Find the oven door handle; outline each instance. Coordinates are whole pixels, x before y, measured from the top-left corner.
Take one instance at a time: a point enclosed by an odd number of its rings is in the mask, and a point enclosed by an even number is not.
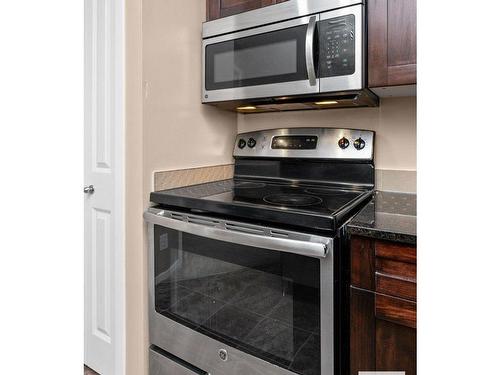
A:
[[[207,224],[203,224],[184,221],[163,216],[161,212],[156,214],[149,212],[145,212],[144,215],[146,222],[158,225],[175,230],[211,239],[243,245],[267,249],[317,258],[326,258],[328,252],[332,245],[332,239],[311,235],[311,241],[307,241],[275,237],[252,233],[244,227],[235,228],[224,223],[224,227],[219,226],[221,221],[211,221],[207,219]],[[234,229],[227,229],[231,227]]]
[[[305,57],[307,73],[310,85],[312,86],[316,86],[316,76],[314,60],[314,37],[316,26],[316,16],[312,16],[309,20],[306,33],[305,46]]]

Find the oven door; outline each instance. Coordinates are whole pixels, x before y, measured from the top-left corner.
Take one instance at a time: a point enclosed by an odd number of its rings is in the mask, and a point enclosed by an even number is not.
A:
[[[316,93],[320,91],[316,78],[315,47],[314,43],[316,23],[319,19],[319,15],[314,15],[239,32],[211,38],[204,40],[202,45],[203,67],[203,79],[202,102],[211,102]]]
[[[265,374],[274,375],[284,374],[332,375],[334,370],[333,261],[333,240],[328,238],[211,218],[150,208],[144,215],[148,224],[150,247],[149,261],[150,329],[150,343],[211,374],[244,375]]]

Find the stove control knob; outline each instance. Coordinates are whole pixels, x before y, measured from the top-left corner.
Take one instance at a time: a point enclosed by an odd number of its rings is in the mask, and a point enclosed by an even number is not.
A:
[[[238,142],[238,147],[241,149],[243,149],[246,145],[247,144],[245,140],[244,139],[240,139]]]
[[[353,142],[354,148],[358,150],[362,150],[365,146],[365,142],[362,138],[358,138]]]
[[[256,140],[253,138],[249,138],[248,141],[248,147],[252,148],[255,147],[256,143]]]
[[[347,138],[343,137],[344,138],[341,138],[338,142],[339,147],[342,149],[346,149],[349,145],[349,140]]]

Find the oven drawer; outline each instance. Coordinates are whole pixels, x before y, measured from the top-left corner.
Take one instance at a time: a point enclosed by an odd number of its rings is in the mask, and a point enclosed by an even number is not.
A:
[[[175,359],[175,357],[169,355],[165,352],[160,349],[153,347],[149,349],[149,375],[208,375],[208,373],[192,366]]]

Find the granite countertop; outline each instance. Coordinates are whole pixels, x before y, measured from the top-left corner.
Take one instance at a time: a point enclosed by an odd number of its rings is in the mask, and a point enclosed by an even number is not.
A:
[[[376,191],[374,197],[370,203],[352,219],[347,228],[350,234],[363,236],[377,239],[400,242],[410,244],[416,244],[417,240],[416,227],[416,194],[397,193],[393,192]]]

